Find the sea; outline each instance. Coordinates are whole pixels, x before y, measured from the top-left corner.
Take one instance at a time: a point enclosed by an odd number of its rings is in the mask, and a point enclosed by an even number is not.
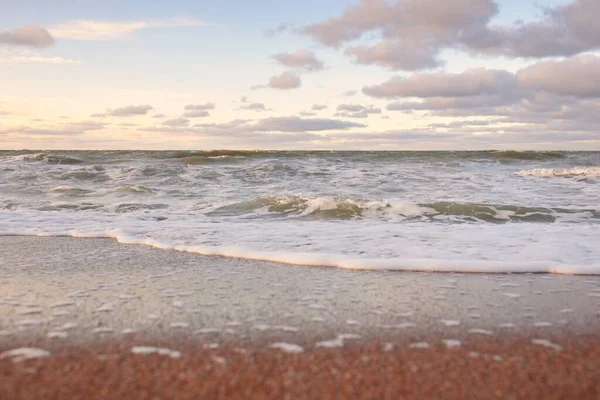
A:
[[[298,267],[332,267],[354,269],[490,273],[555,273],[600,275],[600,152],[444,151],[440,152],[334,151],[0,151],[0,235],[67,236],[82,238],[112,238],[120,242],[207,255],[283,263]]]

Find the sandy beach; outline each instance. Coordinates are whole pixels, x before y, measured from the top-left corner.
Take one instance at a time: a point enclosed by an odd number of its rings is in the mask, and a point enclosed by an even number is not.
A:
[[[235,259],[204,257],[187,253],[124,245],[105,239],[1,237],[0,247],[5,250],[0,260],[0,398],[323,398],[584,398],[597,398],[600,388],[600,277],[530,274],[506,274],[502,275],[377,272],[289,266]]]

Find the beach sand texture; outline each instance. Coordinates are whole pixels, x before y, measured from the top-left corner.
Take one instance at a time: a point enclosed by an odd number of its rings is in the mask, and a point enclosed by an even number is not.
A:
[[[301,267],[211,257],[125,245],[103,239],[1,237],[0,247],[7,250],[0,259],[0,398],[319,398],[598,398],[600,377],[600,278],[593,276],[526,274],[496,275],[377,272]]]

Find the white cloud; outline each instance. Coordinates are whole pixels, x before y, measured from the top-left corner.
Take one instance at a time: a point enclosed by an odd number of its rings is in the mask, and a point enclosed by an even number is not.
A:
[[[189,19],[172,19],[174,20],[152,21],[140,21],[118,22],[83,20],[70,21],[49,28],[50,33],[55,37],[59,39],[84,40],[114,40],[127,38],[135,32],[143,29],[177,27],[186,27],[205,26],[209,24],[201,21]]]
[[[0,57],[0,64],[4,63],[5,64],[30,63],[57,64],[66,64],[79,65],[82,63],[76,60],[60,57],[31,56],[12,56],[10,57]]]

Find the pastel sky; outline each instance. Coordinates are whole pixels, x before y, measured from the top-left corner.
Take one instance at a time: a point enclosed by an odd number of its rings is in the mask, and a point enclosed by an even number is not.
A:
[[[0,3],[0,149],[338,149],[389,150],[532,149],[600,150],[600,0],[281,0],[173,0],[167,1],[135,0],[10,0]]]

